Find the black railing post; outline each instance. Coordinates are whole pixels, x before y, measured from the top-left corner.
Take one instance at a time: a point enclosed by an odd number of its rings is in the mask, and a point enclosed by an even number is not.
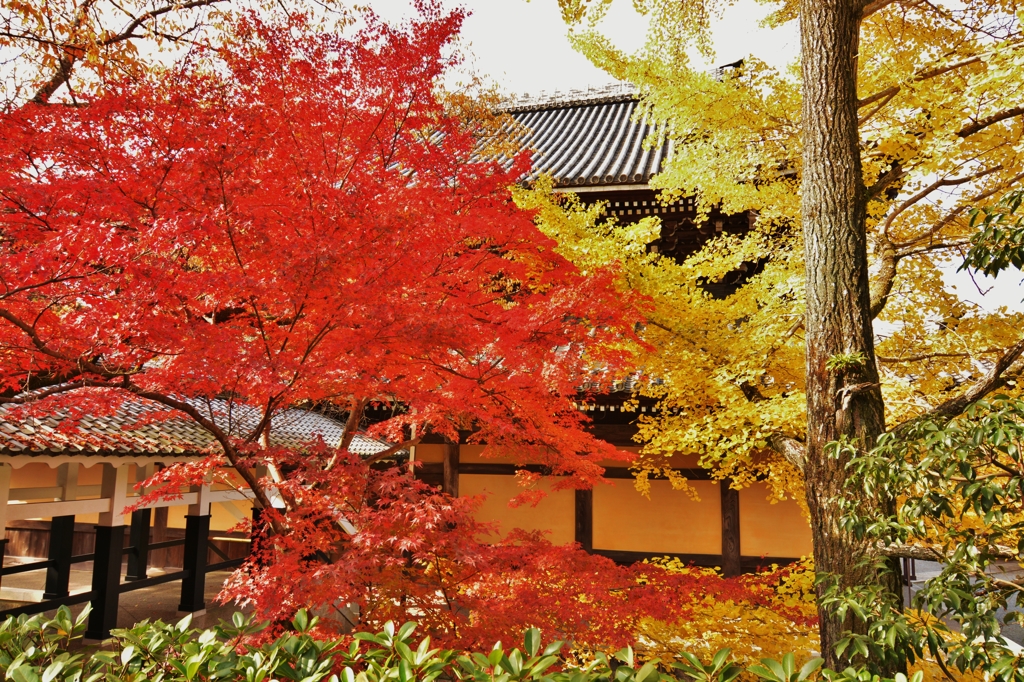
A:
[[[117,624],[119,592],[125,534],[124,509],[127,505],[128,466],[104,463],[101,486],[101,499],[107,499],[110,503],[109,511],[100,514],[97,527],[92,580],[92,609],[85,636],[94,639],[105,639]]]
[[[151,511],[148,507],[132,512],[129,539],[130,546],[135,549],[128,554],[126,581],[146,580],[149,558],[149,548]]]
[[[99,640],[109,637],[110,631],[117,623],[120,577],[124,544],[124,526],[108,526],[98,525],[96,529],[96,543],[92,581],[92,612],[89,618],[86,637]]]
[[[47,567],[43,599],[56,599],[68,596],[75,524],[75,515],[66,515],[52,518],[50,525],[49,545],[47,559],[53,563]]]
[[[188,573],[182,581],[181,590],[181,602],[177,609],[182,612],[197,612],[205,609],[205,584],[210,522],[210,515],[186,515],[186,522],[183,569]]]

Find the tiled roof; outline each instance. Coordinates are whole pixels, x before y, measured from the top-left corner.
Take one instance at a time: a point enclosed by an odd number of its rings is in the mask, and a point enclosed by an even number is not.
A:
[[[605,185],[647,184],[652,176],[661,171],[666,158],[671,152],[671,143],[663,139],[651,148],[644,144],[645,140],[657,130],[643,119],[635,121],[638,103],[634,95],[622,95],[575,99],[564,102],[548,102],[507,107],[505,111],[516,121],[505,130],[522,148],[534,151],[532,177],[545,172],[553,177],[557,186],[570,187]]]
[[[153,402],[133,400],[124,403],[111,415],[85,415],[76,422],[62,425],[68,418],[67,413],[58,411],[43,417],[13,417],[10,409],[0,406],[0,454],[43,455],[55,453],[149,455],[183,455],[205,452],[214,442],[213,437],[192,419],[175,415],[155,420],[153,416],[172,415],[169,409]],[[344,426],[328,416],[292,408],[274,417],[271,428],[271,445],[300,449],[318,436],[329,446],[337,446],[343,434]],[[230,433],[241,436],[251,431],[259,422],[260,412],[254,408],[229,404],[221,399],[209,402],[193,402],[198,409],[212,416],[215,422]],[[358,433],[349,447],[354,452],[365,457],[388,449],[390,444]]]

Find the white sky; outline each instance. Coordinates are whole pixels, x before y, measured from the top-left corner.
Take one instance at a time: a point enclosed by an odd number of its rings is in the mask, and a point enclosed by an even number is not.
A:
[[[572,49],[555,0],[441,0],[446,7],[466,6],[472,13],[463,27],[463,48],[467,61],[467,69],[496,83],[505,95],[537,94],[608,85],[613,80]],[[751,54],[781,70],[797,60],[799,46],[796,22],[777,30],[761,28],[759,23],[770,9],[752,0],[738,0],[714,26],[715,59],[707,67],[733,62]],[[959,262],[945,270],[947,283],[962,298],[989,310],[1002,306],[1024,311],[1024,289],[1020,272],[1009,270],[997,280],[955,272]],[[629,0],[617,0],[601,30],[621,48],[631,52],[643,44],[646,28],[646,19],[635,13]],[[368,4],[385,19],[397,21],[412,14],[412,0],[369,0]]]
[[[613,82],[609,76],[592,65],[569,46],[566,27],[562,22],[556,0],[442,0],[445,7],[465,6],[472,13],[463,27],[464,48],[469,66],[478,74],[488,76],[507,94],[539,93],[601,86]],[[720,21],[721,30],[716,31],[716,58],[710,66],[733,62],[751,53],[780,69],[797,59],[798,38],[795,25],[776,31],[760,29],[758,23],[768,12],[767,8],[751,0],[741,0]],[[646,28],[646,19],[634,12],[630,0],[617,0],[601,29],[621,48],[631,52],[643,44]],[[411,0],[370,0],[369,5],[384,18],[397,20],[412,14]]]

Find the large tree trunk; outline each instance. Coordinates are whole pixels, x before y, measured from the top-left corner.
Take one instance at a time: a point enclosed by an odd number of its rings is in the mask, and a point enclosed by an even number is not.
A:
[[[804,470],[817,570],[836,575],[845,586],[874,577],[860,574],[855,566],[867,548],[840,529],[837,502],[847,494],[844,488],[846,458],[832,458],[825,445],[846,436],[862,448],[871,447],[884,429],[884,411],[873,347],[865,221],[865,191],[861,170],[857,117],[857,61],[860,8],[858,0],[800,0],[803,95],[802,124],[804,139],[802,182],[802,217],[805,240],[807,291],[807,450]],[[830,668],[842,669],[850,653],[838,658],[833,649],[845,630],[864,632],[865,627],[850,616],[843,621],[828,609],[820,610],[821,652]],[[842,368],[827,368],[830,359],[847,360]],[[892,588],[899,589],[894,578]]]

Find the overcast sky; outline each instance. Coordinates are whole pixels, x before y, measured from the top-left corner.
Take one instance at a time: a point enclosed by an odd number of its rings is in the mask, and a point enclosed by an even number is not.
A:
[[[567,30],[560,17],[557,0],[443,0],[444,6],[464,6],[472,12],[463,29],[464,47],[470,65],[478,74],[488,76],[508,94],[538,93],[579,88],[597,87],[613,82],[609,76],[592,65],[568,45]],[[742,0],[722,18],[720,30],[716,30],[716,64],[730,63],[752,53],[781,69],[796,58],[798,40],[795,26],[775,31],[759,28],[758,23],[769,11],[752,0]],[[611,12],[601,29],[620,47],[631,52],[642,45],[646,28],[646,19],[635,13],[629,0],[619,0],[613,4]],[[370,0],[369,5],[383,17],[395,20],[411,14],[411,0]]]
[[[444,0],[444,6],[464,6],[472,12],[463,29],[463,45],[468,69],[491,80],[507,95],[540,94],[612,84],[612,79],[571,48],[555,0]],[[799,43],[796,23],[772,31],[759,26],[768,9],[753,0],[739,0],[714,27],[715,58],[709,66],[730,63],[751,54],[782,70],[797,59]],[[972,280],[968,273],[956,273],[957,262],[945,269],[947,282],[962,297],[990,310],[1002,304],[1023,311],[1021,277],[1015,270],[1004,273],[997,282],[978,275]],[[618,0],[601,29],[620,47],[631,52],[643,44],[647,21],[635,13],[629,0]],[[372,8],[387,20],[399,20],[412,14],[412,0],[367,0]]]

